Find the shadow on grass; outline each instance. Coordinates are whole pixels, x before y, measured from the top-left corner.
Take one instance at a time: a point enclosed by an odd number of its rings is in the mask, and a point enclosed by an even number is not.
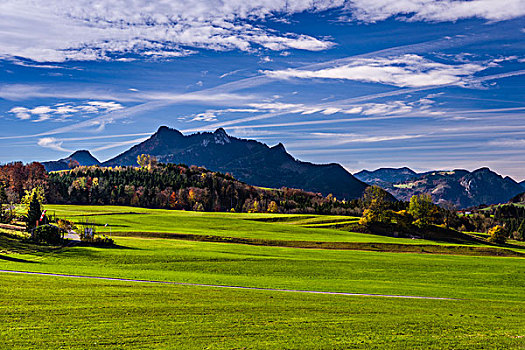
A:
[[[0,255],[0,260],[4,260],[12,262],[27,263],[38,263],[38,262],[21,259],[8,256],[2,255]]]
[[[140,248],[131,247],[115,244],[111,246],[96,246],[83,243],[71,245],[53,245],[37,244],[27,238],[22,238],[0,233],[0,251],[5,251],[9,253],[25,254],[29,254],[43,257],[49,255],[81,256],[86,257],[95,257],[98,253],[91,249],[84,249],[90,247],[101,248],[111,250],[140,250]],[[0,261],[5,260],[5,261],[34,263],[34,262],[8,256],[0,255]],[[63,243],[67,244],[68,240]]]
[[[77,247],[88,247],[104,249],[113,250],[141,250],[140,248],[134,247],[130,247],[117,244],[107,245],[99,245],[86,242],[81,242],[74,246]]]

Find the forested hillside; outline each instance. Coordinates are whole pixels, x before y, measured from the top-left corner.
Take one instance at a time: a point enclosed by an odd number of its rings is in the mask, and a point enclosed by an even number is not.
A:
[[[358,201],[339,201],[331,195],[325,196],[296,189],[264,189],[248,185],[235,179],[231,175],[213,172],[201,167],[169,164],[156,164],[140,167],[125,167],[105,168],[96,166],[88,167],[78,167],[72,170],[49,173],[47,181],[47,200],[52,203],[127,205],[154,208],[167,208],[202,211],[272,212],[307,213],[355,214]]]

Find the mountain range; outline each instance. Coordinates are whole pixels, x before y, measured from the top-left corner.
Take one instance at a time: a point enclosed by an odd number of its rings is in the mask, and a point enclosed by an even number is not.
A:
[[[238,138],[228,135],[222,127],[215,131],[184,135],[179,131],[162,125],[151,137],[115,157],[101,163],[86,150],[78,151],[63,159],[42,163],[48,171],[66,170],[77,165],[126,166],[137,165],[137,156],[143,154],[155,156],[159,162],[202,166],[208,169],[232,174],[235,178],[254,186],[274,188],[288,187],[301,189],[325,195],[331,194],[340,199],[352,199],[361,197],[367,185],[378,185],[400,200],[408,201],[412,195],[426,193],[431,194],[434,202],[440,204],[451,204],[458,208],[466,208],[486,204],[505,203],[515,196],[525,191],[525,181],[519,183],[508,177],[503,177],[487,168],[481,168],[472,172],[460,169],[448,171],[433,171],[418,173],[406,167],[400,168],[381,168],[374,171],[364,170],[352,175],[339,164],[314,164],[298,160],[288,153],[281,142],[272,147],[257,141]]]
[[[372,185],[377,185],[383,188],[400,200],[408,201],[415,194],[429,193],[435,203],[442,204],[449,203],[458,208],[465,208],[482,205],[505,203],[515,196],[523,192],[525,183],[518,183],[509,177],[503,177],[487,168],[481,168],[471,172],[466,170],[459,169],[448,171],[434,171],[418,173],[406,167],[404,168],[383,168],[373,171],[364,170],[353,175],[362,181]]]
[[[361,197],[367,185],[354,177],[339,164],[315,164],[299,161],[289,154],[281,143],[272,147],[257,141],[242,139],[230,136],[221,128],[212,133],[208,132],[198,133],[186,136],[177,130],[162,126],[151,137],[108,161],[101,163],[85,151],[76,152],[69,157],[55,162],[43,162],[48,171],[67,169],[71,159],[76,160],[80,165],[125,166],[137,165],[137,156],[143,154],[155,156],[159,162],[202,166],[208,169],[225,173],[230,173],[236,178],[251,185],[273,188],[287,187],[301,189],[325,195],[332,194],[339,199],[353,199]]]

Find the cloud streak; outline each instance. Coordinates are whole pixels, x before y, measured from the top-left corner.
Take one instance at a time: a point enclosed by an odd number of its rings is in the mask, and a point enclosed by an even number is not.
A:
[[[83,104],[76,104],[71,102],[65,103],[60,103],[48,106],[49,105],[43,105],[32,108],[23,107],[19,106],[11,108],[8,112],[20,120],[31,120],[34,122],[40,122],[48,120],[57,120],[64,121],[74,115],[78,114],[89,115],[93,115],[102,113],[106,113],[122,109],[125,107],[113,101],[90,101]]]
[[[482,65],[472,63],[452,65],[434,62],[415,54],[406,54],[401,56],[393,57],[361,58],[347,64],[318,70],[298,69],[291,69],[272,71],[261,71],[267,76],[278,79],[288,79],[292,78],[309,79],[315,78],[324,79],[350,80],[391,85],[399,87],[422,87],[455,84],[462,86],[468,85],[468,78],[474,74],[485,69]]]

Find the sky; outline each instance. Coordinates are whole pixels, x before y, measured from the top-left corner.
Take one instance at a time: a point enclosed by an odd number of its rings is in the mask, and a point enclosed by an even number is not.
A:
[[[259,0],[251,1],[229,0],[156,0],[3,0],[0,4],[0,163],[54,160],[65,157],[77,149],[89,149],[99,160],[107,160],[140,142],[165,124],[186,134],[223,128],[232,136],[259,140],[271,146],[281,142],[296,159],[318,163],[340,163],[351,172],[382,167],[409,167],[417,171],[440,169],[476,169],[484,166],[518,181],[525,180],[525,0],[355,0],[351,1]]]

